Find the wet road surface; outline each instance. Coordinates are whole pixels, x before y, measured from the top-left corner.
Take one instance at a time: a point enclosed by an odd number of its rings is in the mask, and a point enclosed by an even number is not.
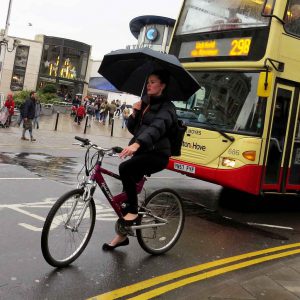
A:
[[[82,255],[70,267],[63,269],[54,269],[45,263],[40,250],[40,236],[44,218],[57,197],[76,186],[76,179],[84,152],[80,150],[62,151],[60,155],[52,155],[50,150],[44,151],[37,150],[17,153],[12,151],[2,152],[0,156],[0,176],[1,180],[0,201],[0,234],[1,248],[0,299],[83,299],[108,292],[115,289],[182,269],[253,251],[294,243],[298,241],[300,228],[298,218],[300,207],[297,199],[290,197],[286,198],[275,197],[260,201],[254,198],[246,199],[241,194],[224,191],[217,186],[185,177],[175,173],[164,171],[150,178],[146,186],[148,194],[164,185],[174,189],[183,197],[187,216],[184,231],[177,245],[167,254],[156,257],[150,256],[142,250],[134,238],[130,238],[130,245],[110,253],[101,251],[102,243],[108,241],[114,234],[114,222],[116,218],[114,214],[98,191],[95,198],[98,205],[96,226],[91,241]],[[189,285],[188,289],[175,289],[172,293],[164,294],[160,299],[203,299],[199,295],[199,290],[204,291],[221,283],[224,277],[218,277],[213,280]],[[118,160],[112,158],[106,162],[108,167],[117,172]],[[237,275],[246,277],[245,272],[241,270],[226,278],[232,281]],[[121,190],[120,184],[109,180],[112,185],[112,193]],[[271,264],[261,267],[253,267],[256,272],[262,268],[273,268]]]

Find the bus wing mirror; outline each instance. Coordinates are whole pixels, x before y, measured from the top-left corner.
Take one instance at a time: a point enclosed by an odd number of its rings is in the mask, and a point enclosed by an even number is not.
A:
[[[257,96],[260,97],[269,97],[270,95],[272,83],[273,75],[272,73],[267,71],[262,71],[264,72],[260,72],[258,83],[257,92]]]

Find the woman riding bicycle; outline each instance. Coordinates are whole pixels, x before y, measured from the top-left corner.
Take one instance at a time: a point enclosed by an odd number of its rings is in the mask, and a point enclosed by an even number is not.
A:
[[[138,201],[136,187],[136,183],[140,181],[144,175],[149,175],[165,169],[168,164],[171,153],[171,147],[168,135],[170,129],[176,117],[174,106],[168,96],[164,93],[169,81],[169,76],[167,72],[163,70],[153,71],[148,77],[147,84],[147,96],[133,105],[134,112],[129,117],[127,125],[129,132],[133,134],[133,137],[129,143],[129,146],[125,147],[119,156],[121,158],[132,157],[119,165],[119,173],[123,184],[123,188],[126,193],[128,198],[128,202],[124,211],[124,217],[120,220],[124,227],[133,225],[138,219]],[[127,236],[117,234],[109,244],[105,243],[102,250],[112,250],[117,247],[128,245],[129,241]]]

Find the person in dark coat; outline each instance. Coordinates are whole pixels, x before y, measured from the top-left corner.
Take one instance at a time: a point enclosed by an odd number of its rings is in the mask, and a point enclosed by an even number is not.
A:
[[[171,153],[171,147],[168,135],[170,129],[176,117],[176,113],[173,104],[164,92],[169,80],[168,72],[160,70],[152,72],[148,77],[147,86],[147,95],[138,102],[133,105],[134,112],[129,117],[127,125],[129,132],[133,134],[133,138],[120,154],[120,158],[132,157],[119,165],[119,173],[123,184],[123,188],[127,195],[128,201],[124,210],[124,216],[120,221],[125,227],[133,225],[138,218],[138,201],[136,187],[136,183],[140,181],[144,176],[158,172],[166,168],[168,164]],[[128,245],[129,243],[128,237],[118,234],[109,244],[105,243],[102,250],[110,251],[117,247]]]
[[[32,91],[29,97],[25,102],[22,113],[23,119],[23,130],[21,139],[24,140],[30,140],[24,136],[27,130],[29,130],[30,137],[31,141],[35,141],[37,140],[33,137],[32,128],[32,122],[35,116],[35,110],[36,96],[36,92]]]

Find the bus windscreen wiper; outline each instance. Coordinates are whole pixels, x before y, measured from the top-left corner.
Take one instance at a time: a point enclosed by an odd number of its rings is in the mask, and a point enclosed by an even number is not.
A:
[[[222,131],[222,130],[215,126],[216,125],[212,123],[208,120],[207,119],[204,123],[203,121],[203,124],[208,124],[209,126],[209,127],[218,132],[227,139],[232,142],[236,141],[235,140],[234,137],[230,136],[226,133]]]

